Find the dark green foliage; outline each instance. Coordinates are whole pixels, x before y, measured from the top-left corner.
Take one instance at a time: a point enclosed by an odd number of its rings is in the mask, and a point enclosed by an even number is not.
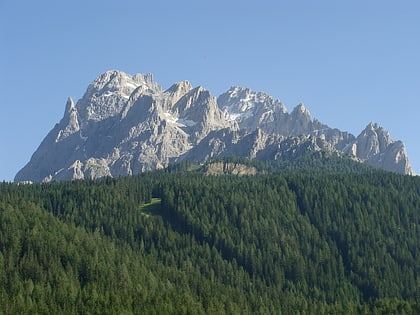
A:
[[[332,158],[331,163],[308,157],[295,172],[293,166],[284,167],[281,174],[261,175],[252,177],[208,176],[193,172],[184,173],[193,167],[186,162],[167,170],[125,178],[29,185],[0,183],[0,314],[297,314],[420,314],[420,179],[367,169],[363,171],[350,162],[340,169],[338,161]],[[327,172],[311,171],[314,166],[322,164]]]

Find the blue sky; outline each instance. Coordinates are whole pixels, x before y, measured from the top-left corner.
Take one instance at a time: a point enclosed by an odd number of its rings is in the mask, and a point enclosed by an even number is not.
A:
[[[392,138],[402,140],[406,145],[410,160],[416,172],[420,173],[420,150],[418,138],[420,134],[420,1],[386,1],[366,0],[339,1],[335,0],[257,1],[191,1],[105,1],[0,0],[0,93],[1,97],[0,112],[0,180],[11,181],[18,170],[26,164],[44,137],[62,117],[68,95],[76,100],[82,97],[89,83],[106,70],[117,69],[130,73],[153,73],[155,80],[165,88],[175,82],[187,79],[195,86],[202,85],[216,97],[233,85],[245,86],[258,91],[263,91],[281,100],[290,110],[302,101],[314,117],[330,126],[358,135],[370,121],[375,121],[389,131]]]

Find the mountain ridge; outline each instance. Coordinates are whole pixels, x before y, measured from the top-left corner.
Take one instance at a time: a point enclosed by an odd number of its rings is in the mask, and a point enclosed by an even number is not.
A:
[[[171,162],[189,159],[200,164],[215,156],[235,155],[253,159],[293,159],[307,150],[323,150],[351,155],[355,159],[383,169],[403,174],[413,174],[403,142],[392,140],[388,132],[375,123],[371,123],[357,136],[332,128],[312,118],[308,109],[302,104],[297,105],[290,113],[282,102],[263,92],[255,92],[248,88],[232,87],[217,98],[202,86],[193,87],[189,81],[178,82],[165,90],[153,80],[152,74],[139,74],[131,75],[115,70],[110,70],[97,77],[88,87],[83,97],[75,103],[70,96],[67,101],[63,117],[46,136],[27,164],[16,174],[15,181],[47,182],[53,180],[65,180],[129,175],[168,166]]]

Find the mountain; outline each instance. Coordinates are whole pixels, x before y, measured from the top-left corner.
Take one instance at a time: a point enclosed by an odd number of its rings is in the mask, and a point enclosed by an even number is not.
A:
[[[15,181],[47,182],[53,180],[61,180],[123,176],[166,167],[171,163],[188,159],[200,163],[217,156],[238,156],[261,160],[284,159],[293,159],[308,151],[326,151],[340,155],[347,154],[362,162],[391,171],[404,174],[413,174],[403,142],[392,140],[388,132],[373,122],[358,136],[332,128],[311,117],[310,111],[301,103],[289,113],[284,104],[264,93],[258,93],[246,88],[232,87],[217,98],[201,86],[194,88],[189,81],[178,82],[165,91],[154,81],[151,74],[130,75],[120,71],[113,70],[102,74],[90,84],[82,98],[75,103],[72,99],[68,99],[63,117],[48,134],[33,155],[28,164],[17,173]]]

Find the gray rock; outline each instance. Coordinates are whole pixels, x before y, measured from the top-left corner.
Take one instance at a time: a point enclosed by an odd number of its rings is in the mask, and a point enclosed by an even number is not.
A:
[[[350,153],[362,161],[379,168],[404,174],[413,175],[414,173],[410,164],[408,158],[404,144],[400,141],[393,141],[390,136],[389,132],[375,123],[371,122],[361,133],[361,134],[346,147],[343,151]]]
[[[187,81],[178,82],[165,91],[153,80],[152,75],[137,74],[133,76],[116,70],[103,73],[90,84],[82,98],[75,105],[71,97],[67,101],[63,118],[47,135],[26,165],[17,174],[14,180],[19,182],[30,181],[35,182],[92,178],[107,176],[123,176],[165,167],[170,163],[186,159],[200,163],[217,156],[240,156],[259,160],[295,158],[310,150],[335,152],[353,155],[356,159],[384,169],[404,174],[413,174],[403,143],[392,139],[384,129],[372,123],[357,137],[330,127],[312,118],[305,106],[300,104],[289,113],[283,103],[264,93],[258,93],[246,88],[233,87],[216,99],[203,87],[194,87]]]

